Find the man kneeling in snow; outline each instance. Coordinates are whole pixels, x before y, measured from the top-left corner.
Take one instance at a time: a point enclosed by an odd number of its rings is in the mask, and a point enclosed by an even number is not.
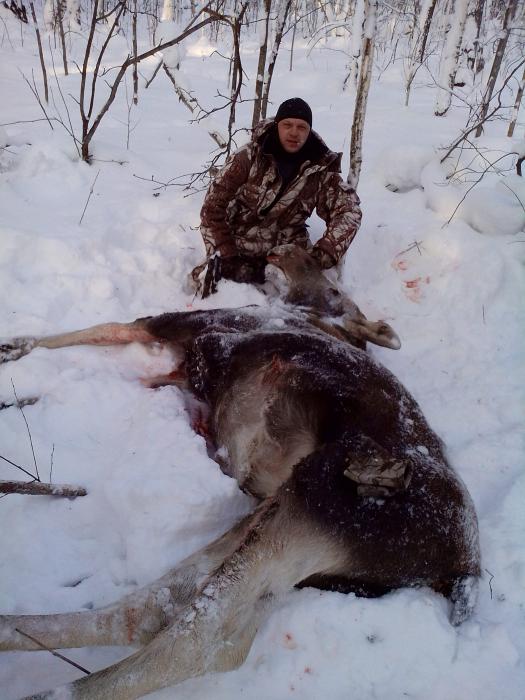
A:
[[[201,212],[201,232],[206,249],[207,261],[193,270],[192,278],[205,297],[216,290],[216,283],[221,277],[239,282],[263,283],[266,254],[277,245],[292,243],[309,250],[324,270],[334,266],[346,252],[360,225],[361,213],[357,193],[342,180],[340,173],[341,154],[331,151],[317,133],[312,130],[312,113],[308,104],[300,98],[291,98],[281,104],[274,119],[262,121],[255,129],[251,141],[229,157],[224,167],[209,187]],[[306,221],[314,209],[328,226],[323,236],[313,247],[308,236]]]

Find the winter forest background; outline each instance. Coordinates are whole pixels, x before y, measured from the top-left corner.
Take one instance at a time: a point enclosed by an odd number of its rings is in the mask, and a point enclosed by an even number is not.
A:
[[[521,0],[273,0],[200,3],[150,0],[28,3],[11,0],[0,5],[0,335],[48,334],[112,320],[124,321],[169,310],[268,303],[254,288],[223,281],[216,295],[200,302],[186,287],[186,273],[204,257],[198,229],[200,205],[209,179],[231,151],[246,141],[257,119],[273,115],[282,99],[299,95],[312,105],[315,128],[333,150],[343,151],[343,176],[356,185],[364,208],[363,224],[346,257],[340,280],[369,318],[386,318],[404,343],[398,353],[374,347],[372,353],[406,384],[447,446],[451,460],[473,495],[479,517],[484,573],[475,617],[457,630],[449,626],[445,600],[427,590],[402,590],[372,601],[309,589],[290,593],[261,628],[246,663],[235,672],[192,680],[150,695],[156,698],[345,699],[516,700],[525,697],[523,614],[525,598],[524,475],[525,352],[524,343],[525,186],[521,172],[525,149],[525,115],[521,107],[525,76],[525,3]],[[15,464],[41,480],[82,484],[90,494],[76,500],[10,495],[0,499],[0,613],[31,613],[99,608],[150,581],[231,526],[254,503],[208,458],[203,439],[193,432],[177,388],[146,389],[138,379],[171,370],[174,360],[167,349],[132,347],[41,350],[0,368],[0,479],[30,479]],[[0,654],[0,696],[8,700],[67,681],[80,673],[46,652]],[[128,654],[129,649],[76,649],[67,654],[92,671]],[[311,237],[322,236],[323,224],[315,215],[310,222]]]

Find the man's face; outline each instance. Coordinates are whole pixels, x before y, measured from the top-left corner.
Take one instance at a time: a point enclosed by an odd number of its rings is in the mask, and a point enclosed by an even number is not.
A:
[[[310,126],[306,121],[296,118],[285,118],[277,123],[279,139],[284,150],[288,153],[297,153],[305,143],[310,133]]]

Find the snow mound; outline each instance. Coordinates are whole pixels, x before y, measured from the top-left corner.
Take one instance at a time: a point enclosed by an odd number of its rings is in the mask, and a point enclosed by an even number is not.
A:
[[[425,193],[426,205],[447,221],[454,217],[462,219],[480,233],[491,235],[505,235],[516,234],[525,228],[525,181],[517,176],[501,177],[494,181],[486,184],[460,183],[452,182],[449,174],[437,160],[433,160],[422,169],[421,182]]]
[[[380,177],[384,185],[392,191],[399,192],[405,192],[415,188],[421,187],[421,174],[423,169],[433,157],[433,152],[431,148],[407,144],[385,150],[381,157]]]

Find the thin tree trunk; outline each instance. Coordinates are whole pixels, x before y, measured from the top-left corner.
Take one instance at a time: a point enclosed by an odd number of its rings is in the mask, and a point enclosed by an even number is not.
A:
[[[374,53],[374,42],[376,26],[376,16],[378,0],[365,0],[364,10],[363,35],[362,60],[352,127],[350,153],[350,170],[346,181],[356,190],[362,165],[362,144],[367,102],[371,79]]]
[[[467,47],[467,66],[472,72],[475,80],[478,75],[482,72],[484,65],[483,47],[481,40],[481,32],[484,9],[486,0],[473,0],[474,4],[471,9],[467,18],[467,22],[472,22],[475,27],[475,36],[471,47]]]
[[[468,4],[468,0],[456,0],[455,4],[449,15],[447,20],[448,28],[442,59],[442,63],[440,71],[438,92],[434,114],[437,116],[444,116],[450,107],[452,99],[452,94],[455,83],[455,79],[459,64],[459,60],[461,53],[461,47],[465,25],[467,17]]]
[[[132,29],[132,45],[134,62],[133,65],[133,102],[136,106],[138,103],[138,70],[136,58],[137,58],[137,0],[133,0]]]
[[[512,137],[514,133],[516,123],[520,106],[524,91],[525,87],[525,69],[521,81],[517,94],[513,110],[512,115],[507,134],[508,137]]]
[[[476,138],[480,136],[483,130],[483,124],[486,118],[495,85],[499,72],[510,33],[510,25],[514,17],[517,8],[518,0],[510,0],[504,17],[502,29],[502,35],[498,42],[498,44],[491,70],[480,113],[480,122],[475,134]]]
[[[423,12],[424,12],[424,22],[419,36],[414,47],[414,56],[409,67],[406,86],[405,106],[408,106],[411,88],[415,76],[418,69],[424,61],[426,47],[428,40],[430,27],[437,3],[437,0],[429,0],[428,4]]]
[[[293,68],[293,54],[294,50],[295,38],[297,26],[297,9],[295,12],[295,19],[293,27],[291,46],[290,55],[289,71],[291,72]]]
[[[64,28],[64,6],[65,0],[57,0],[57,21],[59,29],[60,40],[61,44],[64,73],[67,77],[68,73],[67,57],[65,37]]]
[[[37,21],[33,2],[31,0],[30,5],[37,40],[40,60],[43,77],[44,87],[44,96],[47,104],[49,100],[48,88],[47,73],[44,60],[43,50],[40,33]]]
[[[272,78],[278,54],[282,39],[284,29],[288,16],[292,0],[282,0],[283,4],[283,9],[278,18],[277,23],[275,37],[267,71],[266,80],[264,86],[262,99],[261,114],[262,119],[265,119],[267,115],[267,108]]]
[[[262,104],[262,96],[264,83],[266,60],[268,48],[269,29],[272,0],[264,0],[265,15],[264,24],[264,32],[263,39],[260,45],[259,56],[257,70],[254,107],[252,119],[252,128],[255,128],[260,119]]]
[[[358,37],[362,40],[362,31],[365,13],[366,13],[366,0],[355,0],[351,26],[351,57],[348,66],[348,72],[343,82],[343,92],[350,86],[354,86],[358,83],[359,67],[359,62],[362,57],[362,41],[358,41]]]

